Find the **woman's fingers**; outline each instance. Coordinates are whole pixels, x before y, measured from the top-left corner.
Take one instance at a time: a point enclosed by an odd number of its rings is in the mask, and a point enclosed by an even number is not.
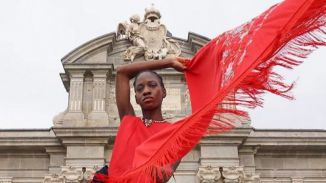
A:
[[[177,61],[181,63],[182,64],[187,67],[188,64],[189,66],[190,60],[189,58],[181,57],[176,57]]]

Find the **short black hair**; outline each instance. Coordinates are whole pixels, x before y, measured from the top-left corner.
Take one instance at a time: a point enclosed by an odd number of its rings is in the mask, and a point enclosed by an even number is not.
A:
[[[145,70],[143,71],[142,71],[138,73],[137,74],[134,78],[133,84],[134,90],[136,87],[136,82],[139,75],[145,72],[147,72],[151,73],[156,76],[159,80],[160,85],[164,90],[165,88],[162,76],[157,73],[157,72],[150,70]]]

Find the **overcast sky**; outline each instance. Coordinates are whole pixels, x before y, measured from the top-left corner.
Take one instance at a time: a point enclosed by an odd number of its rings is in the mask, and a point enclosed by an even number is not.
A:
[[[223,32],[243,23],[258,15],[272,5],[281,1],[277,0],[226,0],[222,1],[212,0],[191,1],[187,0],[163,0],[159,1],[149,0],[136,1],[116,0],[112,1],[104,0],[1,0],[0,4],[0,81],[1,85],[0,92],[0,128],[49,128],[53,126],[52,118],[67,107],[68,96],[59,77],[59,73],[64,71],[61,64],[61,58],[77,47],[86,42],[104,34],[115,31],[119,22],[128,20],[129,16],[136,14],[143,16],[145,8],[153,3],[161,12],[162,16],[161,21],[174,36],[187,39],[188,32],[194,32],[212,38]],[[265,128],[326,129],[326,109],[325,105],[326,99],[326,71],[326,48],[321,48],[316,51],[300,66],[293,71],[283,71],[289,80],[295,80],[297,84],[293,92],[296,100],[292,101],[269,95],[265,95],[265,106],[251,112],[252,126],[256,128]]]

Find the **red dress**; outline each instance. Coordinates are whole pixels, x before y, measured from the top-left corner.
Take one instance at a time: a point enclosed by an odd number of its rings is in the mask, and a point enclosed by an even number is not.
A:
[[[230,105],[250,107],[262,106],[260,95],[267,91],[284,97],[293,98],[286,93],[292,88],[292,84],[283,83],[281,76],[272,70],[275,66],[290,68],[299,64],[317,47],[326,45],[326,0],[286,0],[272,7],[251,21],[224,33],[212,40],[200,50],[190,61],[185,74],[190,94],[192,109],[191,115],[162,129],[146,139],[139,136],[141,140],[134,138],[126,138],[134,131],[129,128],[120,127],[113,153],[109,175],[105,182],[134,183],[148,183],[157,182],[157,177],[162,177],[166,166],[174,163],[189,152],[207,132],[219,132],[229,130],[234,126],[232,120],[222,114],[231,113],[242,116],[248,116],[247,112],[236,109],[225,109],[218,104],[231,92],[235,92],[235,98],[228,98]],[[128,143],[133,148],[125,147],[124,143]],[[136,121],[130,117],[126,118],[131,118],[131,122]],[[125,155],[128,161],[123,160]],[[120,137],[126,135],[127,137]]]
[[[119,131],[116,137],[111,159],[109,169],[110,176],[114,177],[123,175],[126,172],[134,167],[133,164],[135,152],[139,146],[152,136],[163,130],[167,127],[171,125],[171,124],[167,122],[161,123],[152,123],[150,126],[146,127],[143,122],[139,117],[132,116],[127,114],[122,120],[119,129]]]

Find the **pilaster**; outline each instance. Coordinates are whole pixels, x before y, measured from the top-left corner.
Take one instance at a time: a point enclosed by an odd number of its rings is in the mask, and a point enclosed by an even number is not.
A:
[[[84,124],[84,115],[82,111],[83,97],[84,74],[85,70],[72,70],[74,71],[69,71],[70,77],[70,86],[69,95],[68,108],[67,112],[64,116],[63,122],[63,126],[83,126]]]
[[[84,72],[83,70],[81,71],[70,71],[70,83],[69,102],[69,106],[68,111],[71,112],[82,113],[82,100],[84,76]]]
[[[93,101],[92,110],[88,116],[88,125],[95,126],[108,126],[109,120],[108,113],[107,115],[106,108],[106,100],[107,78],[107,74],[108,70],[94,70],[93,72],[92,70],[93,76]]]

